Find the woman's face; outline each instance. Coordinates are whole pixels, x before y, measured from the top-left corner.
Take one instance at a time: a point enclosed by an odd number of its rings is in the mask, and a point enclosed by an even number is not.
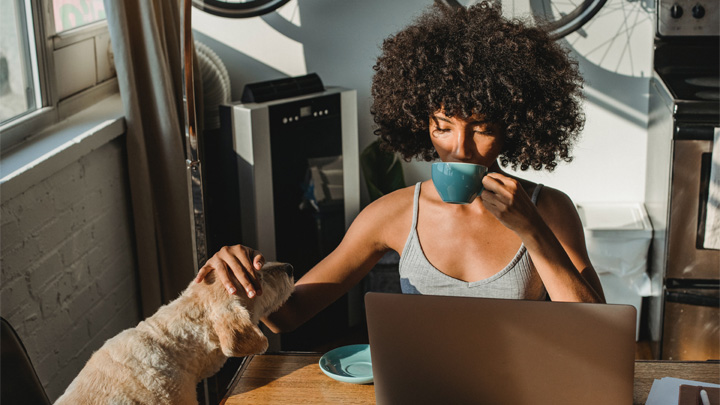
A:
[[[486,122],[483,116],[476,114],[466,119],[457,117],[447,117],[441,110],[430,116],[429,130],[431,141],[441,160],[445,162],[460,162],[480,164],[489,167],[493,165],[498,157],[502,152],[504,144],[502,127],[495,123]]]

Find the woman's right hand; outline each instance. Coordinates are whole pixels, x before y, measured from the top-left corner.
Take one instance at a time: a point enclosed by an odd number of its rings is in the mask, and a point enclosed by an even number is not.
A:
[[[235,284],[231,279],[232,276],[243,286],[249,298],[263,294],[256,273],[261,269],[265,262],[263,255],[258,251],[251,248],[240,245],[222,247],[216,254],[211,257],[199,271],[196,277],[195,281],[199,283],[211,272],[215,270],[218,278],[225,287],[229,294],[234,294],[236,291]]]

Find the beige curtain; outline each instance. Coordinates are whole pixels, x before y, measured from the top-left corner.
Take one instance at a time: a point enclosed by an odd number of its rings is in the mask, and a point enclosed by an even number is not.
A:
[[[180,27],[181,2],[174,0],[104,0],[121,95],[126,114],[128,163],[134,220],[143,316],[149,316],[161,305],[177,297],[194,276],[192,233],[185,163],[184,117],[182,109],[182,71]]]

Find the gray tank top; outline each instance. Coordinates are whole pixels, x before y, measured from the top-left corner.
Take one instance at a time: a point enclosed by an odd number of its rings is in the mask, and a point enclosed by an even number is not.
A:
[[[422,183],[418,182],[415,187],[412,228],[403,250],[399,263],[399,270],[402,293],[496,298],[544,300],[546,296],[546,290],[538,273],[523,243],[509,264],[491,277],[473,282],[468,282],[449,276],[433,266],[426,257],[422,249],[417,232],[417,225],[419,198]],[[535,188],[532,195],[532,203],[536,203],[542,184],[538,184]]]

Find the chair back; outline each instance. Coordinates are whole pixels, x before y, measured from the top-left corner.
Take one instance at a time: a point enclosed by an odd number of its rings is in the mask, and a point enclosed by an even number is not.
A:
[[[1,324],[0,347],[0,387],[0,403],[4,405],[29,404],[51,405],[24,346],[20,338],[9,322],[0,316]]]

